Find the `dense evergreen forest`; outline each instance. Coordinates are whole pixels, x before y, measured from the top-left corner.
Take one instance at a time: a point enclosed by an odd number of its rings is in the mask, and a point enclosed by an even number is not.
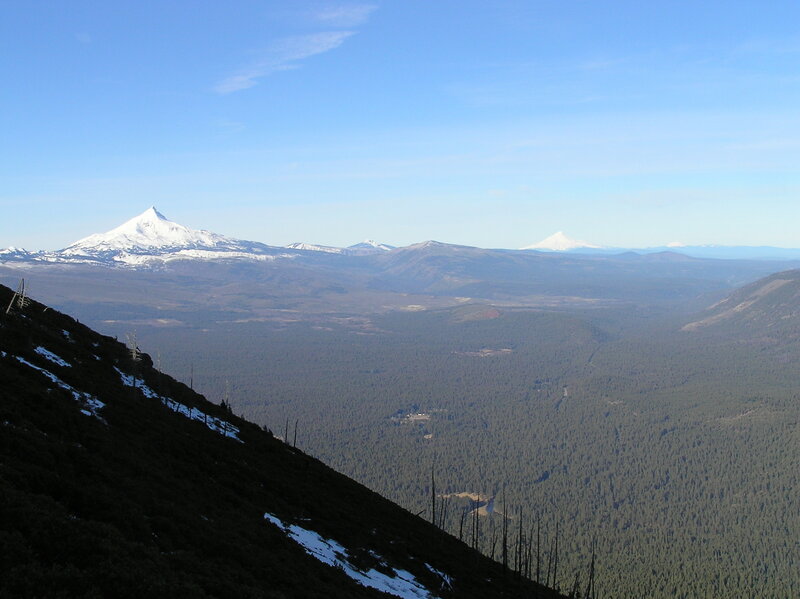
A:
[[[755,338],[738,342],[729,334],[699,335],[680,330],[680,319],[659,319],[631,308],[566,311],[517,310],[468,305],[459,308],[355,318],[344,315],[321,322],[255,322],[216,324],[203,328],[140,328],[142,343],[171,374],[281,435],[296,436],[298,446],[413,511],[431,516],[432,470],[441,526],[498,558],[500,511],[509,515],[511,537],[539,538],[541,579],[553,575],[559,589],[572,589],[577,572],[585,579],[594,545],[597,553],[597,595],[604,597],[787,597],[800,595],[800,504],[794,498],[798,484],[800,392],[795,364],[800,351],[795,339]],[[494,497],[495,513],[476,517],[470,510]],[[558,572],[547,572],[555,557]]]
[[[499,597],[557,599],[564,596],[521,577],[520,560],[506,568],[351,480],[256,425],[236,417],[227,405],[216,405],[155,369],[130,336],[125,344],[98,334],[69,317],[0,286],[0,432],[0,597],[123,597],[127,598],[204,597],[376,599],[387,595],[449,599]],[[593,598],[592,592],[570,595]]]

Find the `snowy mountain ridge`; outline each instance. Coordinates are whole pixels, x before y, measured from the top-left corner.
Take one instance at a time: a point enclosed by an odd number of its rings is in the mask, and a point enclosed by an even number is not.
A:
[[[292,259],[302,254],[298,252],[314,252],[357,256],[387,252],[395,247],[370,240],[345,248],[298,242],[281,248],[257,242],[235,239],[205,230],[196,230],[170,220],[157,210],[156,206],[151,206],[141,214],[106,232],[93,234],[78,240],[63,249],[54,251],[30,251],[12,246],[5,249],[0,249],[0,261],[9,264],[19,263],[96,264],[134,268],[155,268],[170,262],[186,260],[203,261],[245,261],[268,262],[278,259]]]
[[[179,261],[211,262],[230,261],[271,262],[276,260],[305,258],[313,261],[325,255],[332,256],[364,257],[388,254],[399,247],[368,239],[347,247],[300,242],[281,247],[228,237],[210,231],[193,229],[168,219],[152,205],[141,214],[106,232],[89,235],[60,250],[52,251],[41,250],[33,251],[13,246],[0,250],[0,263],[13,267],[28,264],[84,264],[143,269],[161,268],[168,263]],[[519,251],[535,250],[540,252],[586,254],[611,256],[628,252],[648,254],[670,251],[698,258],[800,260],[800,248],[705,245],[686,245],[675,241],[663,246],[633,248],[604,246],[570,238],[561,230],[537,243],[520,248]],[[430,241],[404,246],[408,250],[429,250],[433,248],[459,248],[472,247]]]
[[[348,255],[360,255],[380,253],[395,249],[395,247],[390,245],[380,243],[373,240],[366,240],[364,241],[344,248],[340,247],[300,242],[290,244],[284,247],[290,249]]]
[[[0,257],[6,261],[52,263],[97,264],[138,268],[152,268],[177,260],[233,260],[272,261],[279,258],[293,258],[296,254],[260,243],[235,239],[204,230],[196,230],[169,220],[152,205],[142,213],[105,233],[94,234],[81,239],[61,250],[32,252],[13,247],[0,251]]]
[[[303,242],[296,242],[285,246],[287,249],[322,252],[326,253],[339,254],[345,253],[345,249],[333,246],[328,246],[316,244],[312,244]]]

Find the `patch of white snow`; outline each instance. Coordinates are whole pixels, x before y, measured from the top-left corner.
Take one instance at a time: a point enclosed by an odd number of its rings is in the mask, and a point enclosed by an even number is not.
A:
[[[50,361],[60,366],[71,367],[72,365],[58,356],[40,345],[33,350],[38,354]]]
[[[209,415],[194,407],[191,408],[173,399],[159,394],[146,385],[142,380],[131,375],[126,374],[117,368],[114,368],[120,376],[123,385],[138,388],[145,397],[158,400],[165,406],[189,419],[202,422],[210,429],[222,435],[236,440],[242,443],[242,440],[238,437],[239,431],[238,427],[224,420]]]
[[[99,415],[99,410],[105,407],[105,403],[88,393],[77,390],[52,373],[44,369],[33,364],[21,357],[15,356],[18,361],[23,364],[40,372],[59,387],[71,393],[74,399],[83,405],[81,412],[87,415],[93,416],[104,422],[106,421]]]
[[[323,538],[316,532],[302,528],[296,525],[286,525],[280,519],[266,512],[263,517],[282,530],[305,549],[307,553],[326,564],[340,569],[359,584],[405,599],[436,599],[434,595],[418,582],[410,572],[400,569],[392,569],[394,576],[390,576],[374,569],[363,571],[354,566],[347,558],[347,550],[334,540]]]
[[[284,247],[290,249],[308,251],[313,251],[338,254],[344,253],[344,249],[339,247],[319,245],[320,244],[313,244],[301,242],[295,242]]]
[[[428,569],[430,571],[438,576],[442,579],[442,590],[452,590],[452,577],[436,569],[429,564],[425,563],[425,565]]]

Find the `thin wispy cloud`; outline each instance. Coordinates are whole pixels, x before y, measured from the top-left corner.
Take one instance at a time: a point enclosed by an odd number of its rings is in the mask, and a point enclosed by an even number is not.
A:
[[[364,5],[350,5],[330,6],[319,10],[313,13],[313,18],[318,21],[333,27],[354,27],[365,23],[368,19],[371,13],[378,8],[374,5],[362,4]]]
[[[330,51],[338,47],[349,37],[355,33],[352,31],[334,31],[283,38],[275,42],[263,55],[261,59],[235,74],[220,81],[214,88],[217,93],[228,94],[255,86],[261,78],[276,72],[299,68],[299,62],[307,58]]]
[[[338,48],[344,41],[355,33],[354,28],[365,23],[378,6],[368,4],[328,5],[306,14],[304,18],[326,27],[337,28],[337,30],[281,38],[275,42],[262,53],[259,59],[220,81],[214,87],[214,91],[224,95],[247,89],[257,85],[260,79],[277,72],[296,69],[300,67],[303,60]]]

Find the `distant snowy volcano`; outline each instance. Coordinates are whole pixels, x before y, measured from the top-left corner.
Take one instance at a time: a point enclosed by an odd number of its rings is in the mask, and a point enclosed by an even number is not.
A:
[[[584,241],[571,239],[565,235],[562,231],[558,231],[545,239],[535,244],[524,247],[519,249],[526,250],[564,251],[586,248],[587,249],[599,249],[602,247]]]
[[[150,207],[144,212],[121,225],[105,233],[91,235],[72,244],[60,252],[65,255],[90,255],[108,252],[131,252],[138,253],[155,250],[197,248],[212,248],[239,245],[236,241],[205,230],[194,230],[169,220],[154,207]]]
[[[295,257],[282,249],[255,242],[234,239],[204,230],[195,230],[169,220],[154,207],[150,207],[144,212],[108,232],[90,235],[59,251],[31,253],[11,248],[0,253],[2,261],[29,262],[104,264],[112,266],[156,268],[174,260],[242,260],[270,261],[280,257]]]

